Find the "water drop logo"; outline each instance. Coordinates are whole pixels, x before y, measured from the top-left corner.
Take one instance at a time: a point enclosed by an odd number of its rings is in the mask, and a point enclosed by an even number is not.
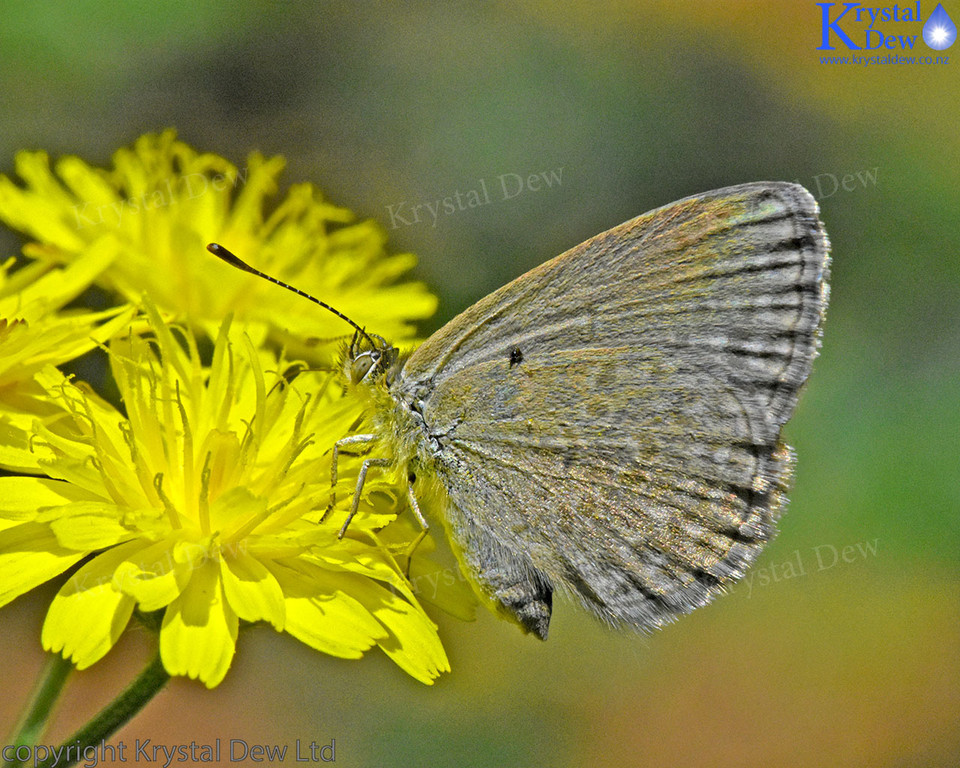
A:
[[[955,42],[957,34],[957,28],[953,21],[944,9],[942,4],[938,4],[927,20],[923,27],[922,34],[924,41],[929,48],[939,51],[947,49]]]

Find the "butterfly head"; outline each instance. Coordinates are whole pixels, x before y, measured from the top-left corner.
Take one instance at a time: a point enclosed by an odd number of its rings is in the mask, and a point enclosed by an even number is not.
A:
[[[399,370],[401,361],[397,349],[382,337],[364,332],[356,332],[347,350],[344,361],[344,375],[351,384],[367,383],[372,384],[382,380],[389,386]]]
[[[344,355],[344,373],[347,381],[351,384],[375,384],[382,381],[389,387],[402,366],[402,361],[396,348],[382,337],[375,334],[368,334],[361,326],[338,310],[302,290],[269,275],[249,265],[220,244],[212,243],[206,247],[210,252],[227,263],[241,270],[255,275],[294,293],[324,308],[344,320],[355,329],[354,336]]]

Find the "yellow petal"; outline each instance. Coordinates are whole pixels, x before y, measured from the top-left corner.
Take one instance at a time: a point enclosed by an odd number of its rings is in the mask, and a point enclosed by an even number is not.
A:
[[[399,666],[416,679],[428,685],[441,673],[450,671],[449,661],[437,634],[436,626],[423,611],[391,593],[387,593],[380,605],[371,607],[372,612],[390,632],[390,637],[378,643],[381,649]]]
[[[477,601],[473,589],[455,564],[443,565],[429,558],[423,557],[414,557],[411,564],[409,578],[418,602],[435,606],[441,610],[463,621],[473,621],[476,616]]]
[[[384,629],[354,596],[361,592],[371,599],[373,582],[350,574],[323,573],[322,569],[305,566],[302,562],[291,561],[285,564],[272,564],[271,569],[284,591],[286,612],[285,631],[316,650],[344,658],[358,658],[378,640],[387,638]]]
[[[100,208],[107,207],[119,201],[119,196],[111,184],[83,161],[74,156],[65,156],[56,163],[56,172],[61,177],[68,188],[78,199],[90,201],[93,207]]]
[[[33,417],[22,414],[18,414],[0,406],[0,467],[13,471],[33,472],[40,471],[39,457],[33,449],[31,438]]]
[[[114,573],[114,587],[133,598],[144,612],[154,611],[167,606],[177,598],[190,581],[191,573],[189,569],[176,563],[172,552],[173,546],[172,542],[165,540],[146,547],[131,554],[129,558],[118,565]]]
[[[264,565],[254,558],[244,554],[236,557],[223,558],[221,565],[221,574],[225,594],[228,602],[240,619],[251,622],[264,620],[273,625],[276,630],[283,631],[285,616],[283,592],[277,580]]]
[[[86,554],[62,548],[48,526],[31,521],[0,530],[0,607],[5,604],[59,574],[81,559]]]
[[[21,152],[16,157],[15,166],[17,173],[33,189],[20,189],[4,176],[0,176],[0,216],[13,227],[27,233],[38,240],[69,250],[78,250],[83,243],[75,223],[71,221],[66,211],[76,212],[75,200],[68,196],[51,173],[48,156],[42,152]]]
[[[134,600],[118,591],[111,581],[116,567],[140,542],[133,542],[123,547],[117,547],[97,557],[77,571],[60,590],[52,602],[44,623],[41,637],[43,646],[47,651],[58,652],[75,663],[78,669],[84,669],[102,658],[113,646],[127,625],[135,604]]]
[[[285,631],[314,649],[340,658],[359,658],[381,638],[386,635],[383,629],[370,615],[366,608],[352,597],[341,591],[322,598],[287,598]]]
[[[96,243],[84,253],[83,258],[61,269],[54,269],[23,288],[17,295],[8,297],[0,302],[0,307],[5,313],[14,314],[14,307],[24,307],[23,314],[17,313],[16,316],[25,316],[28,321],[34,322],[38,319],[34,313],[30,312],[31,306],[51,308],[61,307],[82,292],[118,255],[116,247],[107,247],[102,243]],[[90,317],[89,313],[81,313],[78,318]]]
[[[316,555],[316,562],[321,565],[331,566],[388,583],[410,596],[409,586],[401,576],[379,551],[373,549],[366,543],[345,538],[335,548],[331,547]]]
[[[211,560],[200,565],[191,575],[190,582],[181,594],[166,610],[161,628],[160,649],[162,660],[168,673],[198,679],[210,689],[220,683],[228,670],[234,654],[238,628],[237,616],[226,602],[220,580],[218,563]]]
[[[77,502],[67,506],[49,509],[37,518],[40,522],[49,521],[50,527],[60,544],[67,549],[81,550],[88,552],[113,546],[136,535],[124,527],[117,518],[118,510],[115,504],[102,502]]]
[[[62,481],[36,477],[1,477],[0,482],[0,518],[11,520],[34,520],[42,509],[48,507],[58,507],[73,502],[99,500],[95,495]]]

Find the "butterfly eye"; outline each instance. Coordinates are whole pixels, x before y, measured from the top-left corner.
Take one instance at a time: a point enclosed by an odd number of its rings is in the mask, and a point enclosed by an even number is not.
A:
[[[348,377],[351,382],[355,384],[367,379],[374,372],[379,368],[378,364],[381,358],[381,354],[379,350],[373,350],[353,355],[349,361],[348,366]]]
[[[364,339],[355,335],[354,339],[349,348],[345,365],[345,372],[350,382],[354,384],[381,378],[389,387],[399,370],[400,366],[399,362],[400,358],[396,349],[380,336],[372,334],[365,338],[371,342],[372,348],[361,351]]]

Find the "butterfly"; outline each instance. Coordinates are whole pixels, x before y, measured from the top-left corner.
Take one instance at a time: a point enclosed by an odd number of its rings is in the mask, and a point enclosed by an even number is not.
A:
[[[760,181],[694,195],[632,219],[527,272],[458,315],[408,355],[348,320],[357,332],[343,362],[348,384],[368,398],[375,429],[350,441],[370,443],[380,452],[363,467],[397,465],[411,478],[410,501],[419,516],[415,483],[432,482],[443,490],[444,508],[439,511],[462,569],[485,602],[529,632],[546,640],[555,590],[570,594],[606,622],[647,631],[694,609],[740,577],[774,534],[794,468],[793,453],[780,439],[817,354],[828,296],[829,244],[814,199],[801,185]],[[215,243],[209,250],[240,267],[261,275]]]

